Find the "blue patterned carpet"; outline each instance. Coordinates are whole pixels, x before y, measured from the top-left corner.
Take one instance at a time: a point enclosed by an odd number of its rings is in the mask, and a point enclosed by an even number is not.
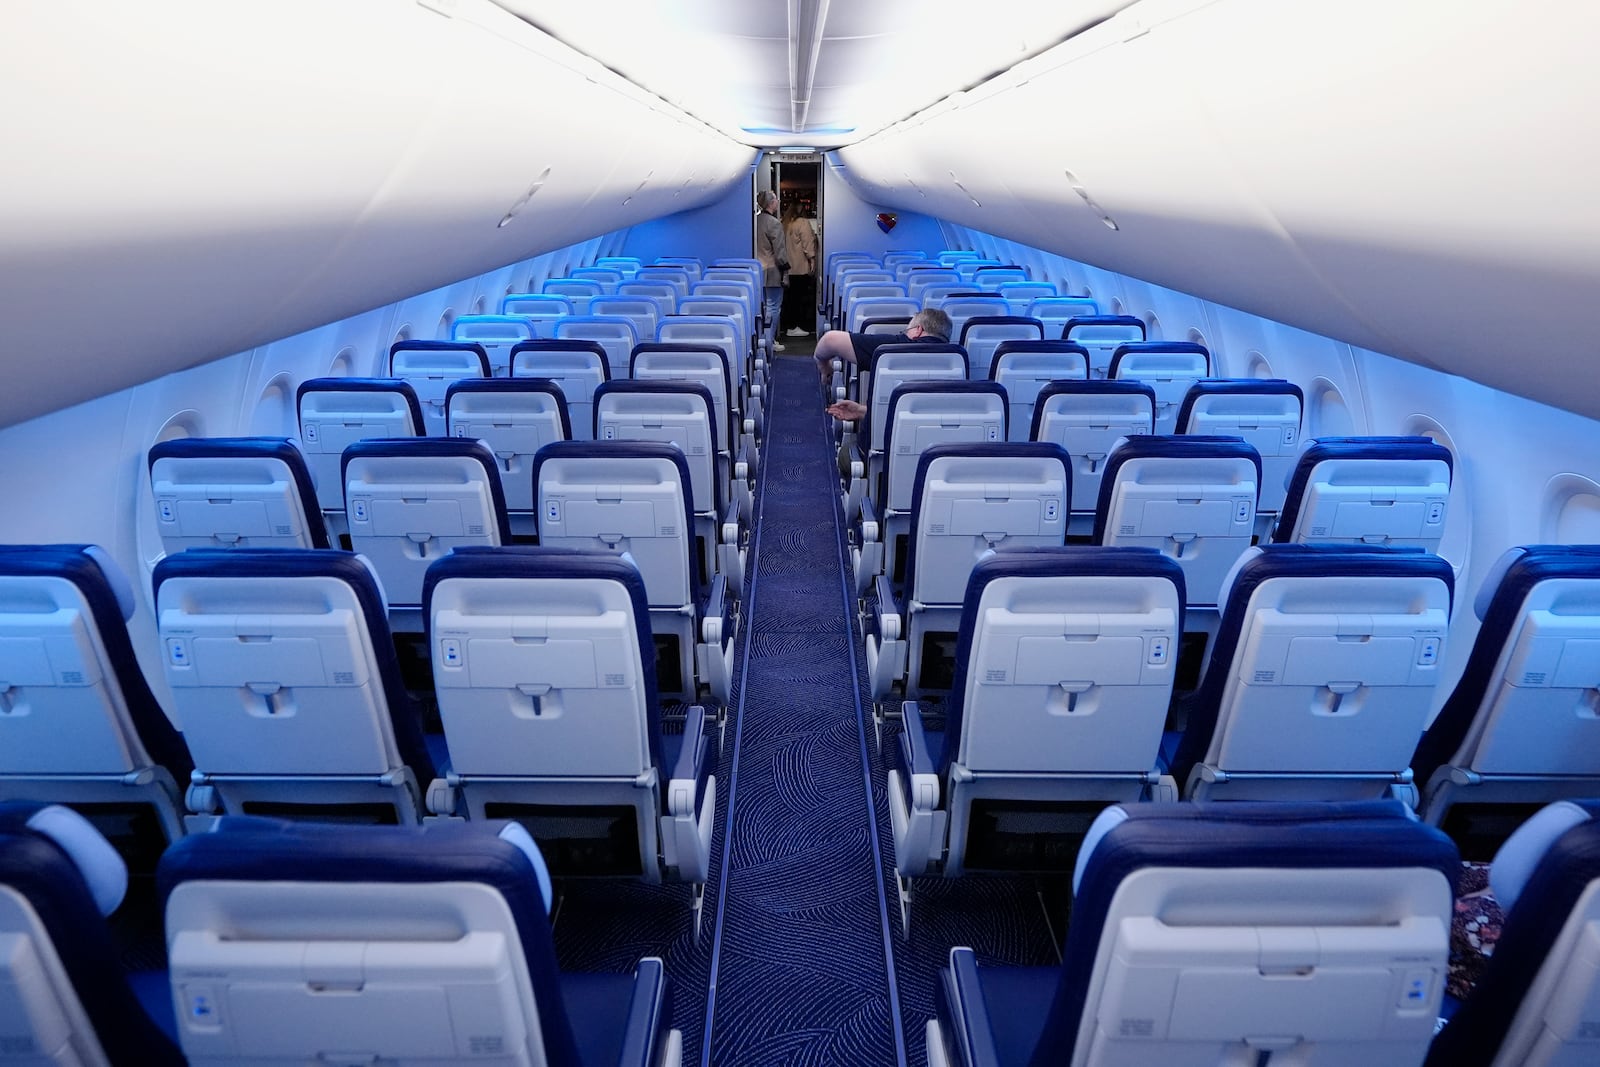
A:
[[[925,879],[917,887],[910,938],[901,936],[882,758],[874,741],[864,676],[858,662],[861,636],[843,586],[835,459],[808,355],[777,358],[746,615],[736,659],[735,698],[717,771],[719,815],[700,938],[694,939],[687,887],[601,881],[567,885],[555,938],[563,969],[626,971],[643,955],[663,956],[673,989],[673,1025],[684,1033],[684,1064],[721,1067],[873,1067],[924,1063],[924,1025],[933,1012],[935,981],[952,945],[971,945],[984,960],[1014,964],[1053,964],[1063,931],[1061,886],[1024,878]],[[884,732],[885,752],[896,742],[892,727]]]

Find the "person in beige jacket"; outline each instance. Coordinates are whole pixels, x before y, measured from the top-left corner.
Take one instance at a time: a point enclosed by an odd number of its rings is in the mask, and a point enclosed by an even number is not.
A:
[[[806,336],[815,328],[816,311],[815,262],[817,251],[817,239],[810,220],[801,215],[797,208],[791,207],[784,215],[783,222],[790,268],[788,291],[785,295],[782,322],[788,336]]]
[[[763,314],[765,322],[763,336],[769,351],[782,351],[783,347],[775,338],[783,300],[783,286],[787,284],[787,273],[791,266],[781,223],[777,217],[778,195],[771,190],[762,190],[757,197],[758,216],[756,220],[755,257],[763,266]]]

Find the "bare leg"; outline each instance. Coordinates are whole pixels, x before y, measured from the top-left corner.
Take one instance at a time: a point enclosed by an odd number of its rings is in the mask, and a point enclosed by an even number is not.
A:
[[[815,353],[820,381],[825,389],[831,384],[831,361],[836,358],[850,364],[856,362],[855,350],[849,332],[841,330],[830,330],[821,335],[815,347]]]

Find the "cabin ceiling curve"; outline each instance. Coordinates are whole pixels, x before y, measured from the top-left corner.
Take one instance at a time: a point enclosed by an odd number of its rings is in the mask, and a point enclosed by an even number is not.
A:
[[[1196,295],[1592,417],[1600,417],[1600,380],[1591,372],[1600,317],[1600,212],[1590,186],[1600,155],[1588,110],[1600,91],[1590,43],[1600,38],[1600,6],[1559,1],[1397,5],[1379,0],[1179,0],[1145,1],[1034,59],[834,155],[830,163],[870,202],[928,214]]]
[[[26,104],[0,114],[8,162],[0,211],[0,317],[9,387],[0,398],[0,425],[11,424],[604,233],[711,202],[748,178],[754,152],[485,0],[399,4],[391,0],[291,0],[264,6],[181,0],[155,5],[109,5],[78,0],[25,0],[7,9],[8,32],[0,42],[0,95]]]
[[[675,4],[638,0],[607,4],[574,3],[569,0],[498,0],[501,6],[735,138],[762,147],[801,145],[829,147],[850,143],[1048,49],[1130,5],[1130,0],[991,0],[977,8],[966,0],[709,0]]]

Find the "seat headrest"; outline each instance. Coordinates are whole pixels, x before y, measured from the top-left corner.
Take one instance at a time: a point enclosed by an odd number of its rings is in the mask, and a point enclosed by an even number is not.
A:
[[[109,916],[121,903],[128,887],[128,872],[125,863],[113,847],[88,820],[74,810],[61,805],[46,805],[27,819],[26,826],[52,841],[65,852],[79,871],[102,915]]]
[[[1526,546],[1518,546],[1506,550],[1494,563],[1484,577],[1473,603],[1473,610],[1480,622],[1485,620],[1490,607],[1499,588],[1508,571],[1528,550]]]
[[[1129,813],[1120,805],[1112,805],[1102,810],[1092,823],[1081,844],[1076,860],[1072,878],[1072,893],[1076,896],[1081,880],[1090,858],[1099,842],[1113,829],[1127,820]]]
[[[84,553],[92,559],[100,569],[121,613],[124,622],[131,621],[137,607],[134,589],[126,574],[105,549],[98,545],[89,545],[84,547]]]
[[[1546,806],[1525,822],[1502,844],[1493,861],[1490,873],[1490,885],[1496,899],[1504,911],[1509,913],[1531,876],[1555,841],[1569,830],[1593,817],[1595,813],[1580,803],[1564,800]]]
[[[499,832],[498,837],[518,848],[528,859],[535,872],[547,916],[550,912],[553,898],[551,878],[547,866],[537,845],[524,825],[514,822],[509,822]]]

